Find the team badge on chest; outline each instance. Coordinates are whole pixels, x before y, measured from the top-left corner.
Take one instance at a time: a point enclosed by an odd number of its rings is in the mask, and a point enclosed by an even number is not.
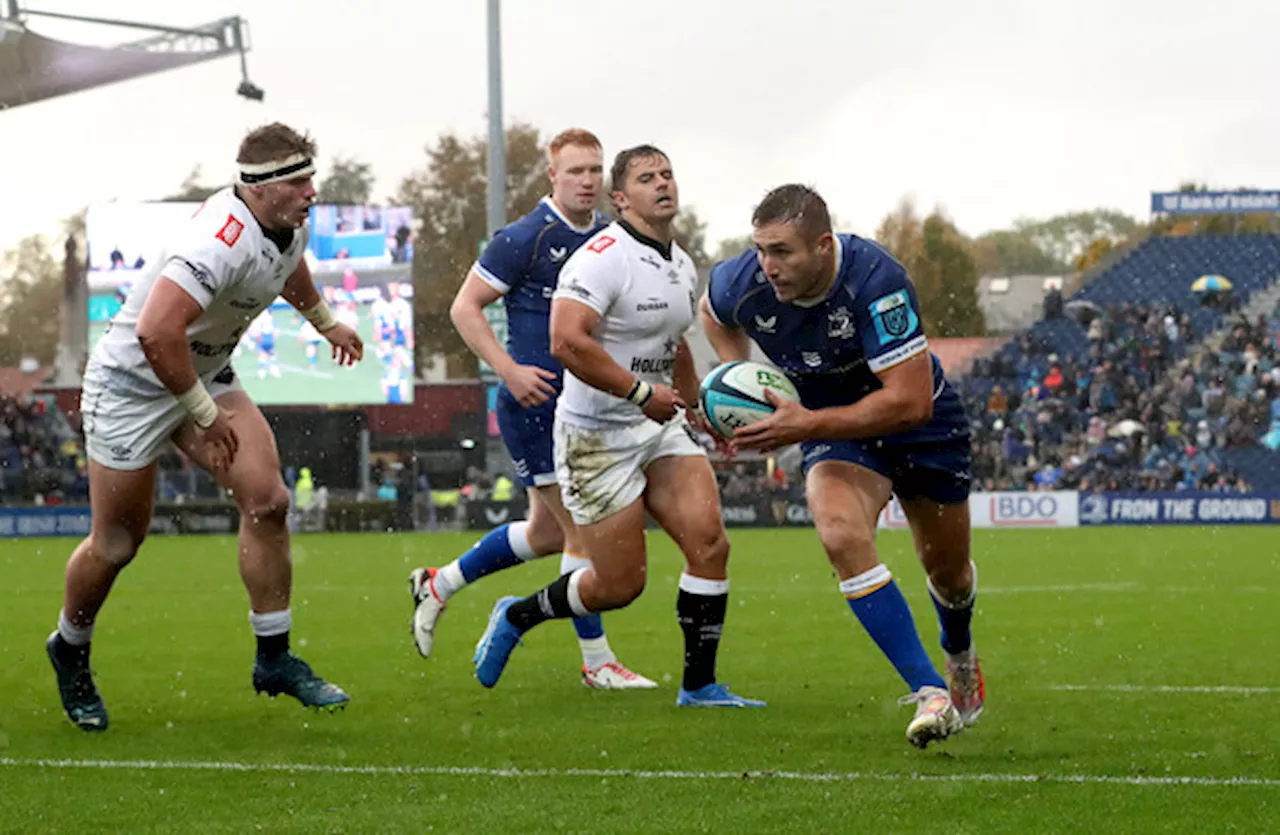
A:
[[[847,307],[841,306],[828,313],[828,338],[851,339],[856,333],[851,313]]]

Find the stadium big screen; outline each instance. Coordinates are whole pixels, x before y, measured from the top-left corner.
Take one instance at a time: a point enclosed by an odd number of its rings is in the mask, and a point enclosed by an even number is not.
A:
[[[351,368],[339,368],[331,359],[328,343],[281,297],[250,324],[233,355],[233,363],[246,390],[257,403],[266,405],[411,403],[414,381],[412,260],[413,222],[411,208],[349,205],[317,205],[310,212],[307,257],[314,279],[338,320],[354,326],[365,342],[365,359]],[[89,342],[91,351],[139,278],[165,258],[165,249],[175,238],[175,231],[197,211],[200,203],[105,203],[89,207],[86,222],[89,264]]]

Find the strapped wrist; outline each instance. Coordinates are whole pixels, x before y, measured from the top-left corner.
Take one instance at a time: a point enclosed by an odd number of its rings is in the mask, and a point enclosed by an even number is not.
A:
[[[326,302],[321,298],[319,302],[311,308],[301,311],[302,315],[315,327],[317,331],[322,333],[330,329],[338,324]]]
[[[177,400],[191,416],[197,427],[201,429],[208,428],[216,420],[218,412],[217,405],[202,382],[198,380],[194,386],[185,392],[177,396]]]
[[[642,408],[649,400],[652,396],[654,390],[652,385],[644,381],[637,379],[625,399],[637,406]]]

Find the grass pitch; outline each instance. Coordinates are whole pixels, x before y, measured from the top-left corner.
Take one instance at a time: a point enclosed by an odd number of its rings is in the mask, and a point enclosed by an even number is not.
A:
[[[0,544],[0,832],[482,832],[1126,832],[1259,831],[1280,818],[1280,726],[1269,719],[1280,688],[1274,665],[1280,650],[1280,548],[1271,528],[1162,528],[976,532],[980,587],[975,633],[988,682],[988,709],[980,727],[921,753],[902,737],[910,711],[895,704],[905,689],[848,611],[811,530],[732,530],[731,601],[719,677],[770,707],[752,711],[675,709],[682,643],[673,615],[679,556],[665,535],[651,535],[651,581],[640,602],[605,619],[611,642],[624,662],[663,683],[657,692],[590,692],[578,683],[579,652],[570,624],[548,624],[527,636],[497,688],[486,692],[471,677],[471,650],[498,595],[533,591],[554,576],[559,560],[542,561],[484,580],[456,596],[440,625],[434,658],[420,660],[408,635],[409,600],[404,579],[413,565],[447,562],[476,535],[314,535],[295,539],[294,649],[354,697],[345,713],[308,713],[291,700],[254,697],[249,681],[253,648],[231,538],[154,538],[120,580],[97,626],[93,663],[111,714],[111,731],[95,736],[74,729],[62,714],[42,642],[56,621],[68,540],[9,540]],[[936,623],[907,534],[885,533],[880,544],[939,663]]]

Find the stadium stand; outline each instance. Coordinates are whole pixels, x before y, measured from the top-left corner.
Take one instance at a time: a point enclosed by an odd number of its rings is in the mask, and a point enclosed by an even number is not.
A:
[[[1277,309],[1257,310],[1259,304],[1274,306],[1280,267],[1280,236],[1174,237],[1148,239],[1065,302],[1061,315],[1043,319],[983,361],[961,383],[974,427],[975,481],[986,489],[1233,490],[1280,488],[1280,373],[1277,367]],[[1226,275],[1235,286],[1232,294],[1212,296],[1193,293],[1190,285],[1202,275]]]

